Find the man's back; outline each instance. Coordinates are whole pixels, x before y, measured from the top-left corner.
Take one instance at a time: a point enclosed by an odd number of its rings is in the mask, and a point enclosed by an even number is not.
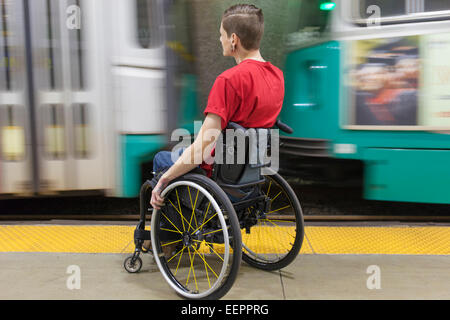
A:
[[[269,127],[273,126],[281,110],[284,97],[284,80],[282,71],[270,63],[248,59],[243,61],[238,65],[222,73],[217,79],[212,89],[208,100],[208,104],[205,110],[205,114],[211,112],[219,115],[222,119],[222,128],[226,127],[227,123],[231,121],[237,123],[246,128]]]

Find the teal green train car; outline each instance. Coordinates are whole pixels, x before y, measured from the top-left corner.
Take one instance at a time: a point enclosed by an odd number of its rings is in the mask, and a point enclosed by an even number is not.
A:
[[[230,0],[201,1],[179,0],[164,1],[142,0],[25,0],[21,1],[0,1],[0,11],[4,21],[0,25],[0,198],[57,194],[65,195],[98,193],[114,197],[138,197],[141,182],[149,176],[153,155],[162,148],[167,148],[174,128],[185,128],[188,135],[195,129],[194,120],[202,120],[200,89],[205,93],[218,73],[231,66],[233,62],[222,58],[218,40],[218,22],[223,11],[234,2]],[[347,186],[354,178],[362,183],[366,199],[439,203],[450,203],[450,47],[450,10],[448,1],[438,0],[421,1],[353,0],[328,2],[317,0],[254,0],[255,4],[264,8],[267,29],[261,53],[285,71],[286,90],[281,119],[294,129],[294,133],[282,137],[280,170],[306,180],[312,178]]]
[[[450,204],[450,59],[450,3],[441,1],[361,1],[336,1],[326,4],[322,1],[304,1],[293,3],[292,12],[300,13],[290,21],[290,32],[287,36],[288,50],[284,69],[286,90],[281,119],[295,130],[293,134],[283,136],[281,149],[282,167],[287,174],[294,173],[300,177],[311,175],[318,179],[343,185],[353,178],[362,183],[364,199],[376,200]]]

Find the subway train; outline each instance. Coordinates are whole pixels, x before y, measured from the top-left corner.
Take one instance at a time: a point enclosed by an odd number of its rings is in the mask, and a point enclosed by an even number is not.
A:
[[[198,41],[208,34],[218,43],[218,36],[213,29],[221,14],[234,1],[142,0],[1,0],[0,62],[0,197],[85,194],[98,193],[115,197],[137,197],[141,184],[151,170],[151,161],[155,153],[168,144],[171,130],[181,127],[193,133],[193,120],[202,118],[199,92],[207,92],[215,75],[210,68],[221,69],[216,51]],[[361,184],[364,199],[450,204],[450,135],[450,64],[446,58],[450,52],[450,6],[447,1],[429,0],[387,1],[383,0],[315,1],[288,0],[284,1],[254,0],[254,4],[263,8],[266,18],[266,31],[261,52],[270,59],[280,52],[278,66],[284,70],[286,88],[284,105],[280,118],[295,130],[293,134],[281,136],[280,170],[283,175],[342,186]]]
[[[285,69],[286,95],[280,118],[294,129],[294,134],[282,137],[281,155],[284,162],[280,165],[288,174],[335,185],[359,184],[364,198],[374,200],[450,204],[450,61],[447,57],[450,53],[450,2],[437,0],[409,0],[403,1],[360,0],[356,1],[312,1],[292,2],[292,11],[298,13],[299,19],[293,21],[288,28]]]
[[[168,118],[174,116],[166,108],[166,85],[168,68],[165,20],[174,9],[168,1],[156,0],[1,0],[0,63],[0,198],[23,196],[28,197],[44,195],[101,194],[118,197],[136,197],[142,178],[142,163],[150,161],[154,153],[165,145]]]

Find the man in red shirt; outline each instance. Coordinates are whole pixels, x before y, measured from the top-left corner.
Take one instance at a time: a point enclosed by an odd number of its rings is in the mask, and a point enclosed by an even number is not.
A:
[[[202,167],[208,171],[208,166],[203,162],[213,147],[222,130],[226,127],[229,122],[235,122],[246,128],[269,128],[273,127],[282,107],[284,96],[284,80],[282,71],[263,59],[260,52],[260,43],[264,30],[264,20],[262,10],[252,5],[235,5],[225,11],[220,28],[220,40],[223,50],[223,55],[234,57],[237,65],[218,76],[211,90],[206,108],[204,112],[206,117],[197,137],[192,145],[185,149],[178,159],[161,177],[152,192],[151,204],[156,210],[164,205],[164,200],[160,195],[170,181],[190,171],[203,163]],[[154,169],[161,167],[161,160],[166,157],[159,152],[154,158]]]

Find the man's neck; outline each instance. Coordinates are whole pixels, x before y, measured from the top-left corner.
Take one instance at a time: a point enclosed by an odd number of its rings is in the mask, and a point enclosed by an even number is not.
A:
[[[237,64],[239,64],[243,61],[249,59],[250,59],[258,61],[265,62],[265,61],[261,55],[260,52],[260,50],[255,50],[251,51],[242,51],[237,53],[235,57],[234,57]]]

